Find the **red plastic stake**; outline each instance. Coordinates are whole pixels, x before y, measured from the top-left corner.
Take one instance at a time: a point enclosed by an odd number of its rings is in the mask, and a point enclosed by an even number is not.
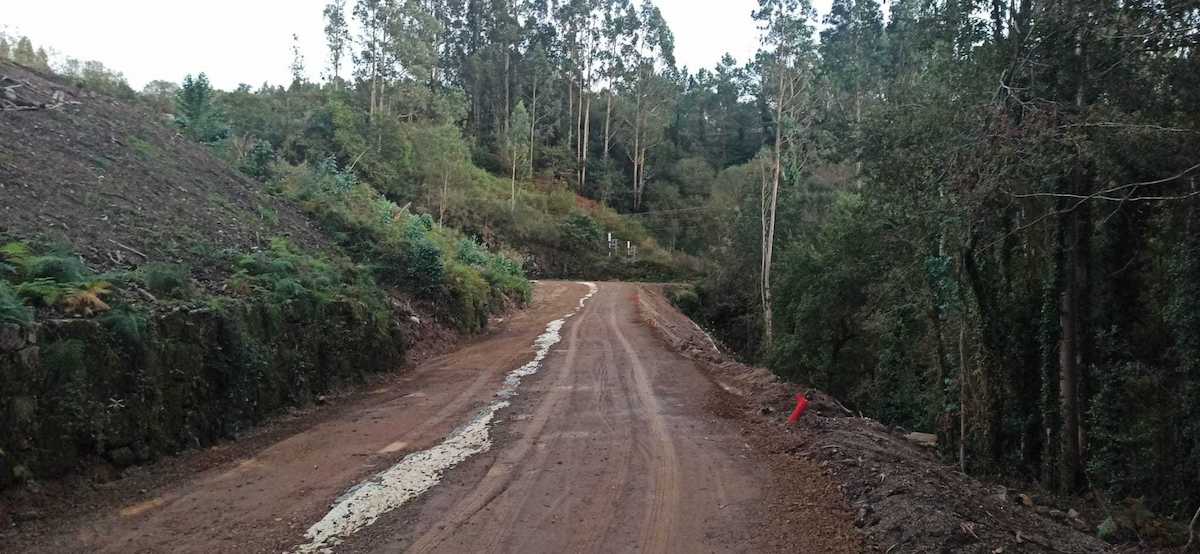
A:
[[[797,402],[796,407],[788,419],[788,424],[795,424],[805,412],[808,406],[808,400],[803,393],[796,396]]]

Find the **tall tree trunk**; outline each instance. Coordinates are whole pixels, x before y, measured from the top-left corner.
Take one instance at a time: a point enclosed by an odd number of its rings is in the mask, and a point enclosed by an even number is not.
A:
[[[444,225],[446,211],[446,207],[448,188],[448,171],[443,170],[443,182],[441,200],[439,211],[439,225]]]
[[[1062,449],[1060,461],[1061,487],[1066,492],[1075,491],[1080,480],[1082,468],[1082,439],[1084,432],[1080,414],[1081,362],[1084,357],[1081,339],[1086,330],[1082,316],[1081,302],[1087,270],[1086,247],[1088,221],[1080,205],[1060,216],[1065,222],[1065,244],[1059,244],[1066,252],[1063,288],[1060,295],[1060,325],[1062,335],[1059,340],[1060,404],[1062,427],[1061,437]],[[1075,108],[1081,114],[1085,106],[1085,90],[1088,62],[1084,48],[1085,23],[1089,17],[1085,10],[1086,2],[1076,1],[1073,14],[1078,24],[1075,36]],[[1076,159],[1075,165],[1066,183],[1068,194],[1087,194],[1086,186],[1087,177],[1082,160]]]
[[[580,161],[580,192],[583,192],[588,179],[588,142],[592,135],[592,95],[585,95],[582,110],[583,116],[583,149]]]
[[[574,87],[573,78],[567,78],[568,94],[568,114],[566,128],[567,126],[567,143],[572,143],[575,137],[574,132],[575,105],[574,92]]]
[[[369,114],[369,118],[373,120],[376,114],[377,83],[377,79],[374,67],[373,68],[370,83]]]
[[[1059,360],[1059,350],[1062,332],[1059,308],[1068,266],[1064,246],[1067,242],[1067,231],[1064,218],[1059,217],[1054,230],[1053,271],[1044,284],[1039,331],[1041,378],[1041,393],[1039,401],[1041,414],[1042,433],[1041,440],[1040,480],[1044,487],[1052,489],[1057,488],[1060,474],[1059,463],[1061,456],[1061,436]],[[1061,212],[1066,210],[1067,200],[1060,198],[1055,201],[1055,210]]]
[[[576,136],[575,145],[576,162],[577,166],[577,176],[578,174],[578,165],[582,158],[583,130],[583,122],[585,117],[584,110],[584,103],[587,92],[584,88],[582,74],[579,79],[578,94],[577,103],[578,101],[578,111],[576,116],[575,127]]]
[[[967,364],[966,347],[965,343],[966,337],[967,316],[965,302],[959,329],[958,347],[959,361],[959,426],[958,449],[958,462],[960,471],[966,473],[967,418],[966,410],[968,395],[968,386],[969,372]]]
[[[764,341],[769,347],[773,341],[773,318],[771,280],[771,273],[773,253],[773,244],[779,187],[782,175],[783,123],[784,104],[787,98],[785,71],[780,66],[779,83],[775,123],[774,155],[772,161],[769,201],[764,190],[761,222],[762,230],[762,255],[760,273],[761,300],[763,305]]]
[[[603,149],[603,160],[606,166],[610,156],[611,134],[611,120],[613,96],[610,89],[606,93],[606,108],[604,128],[603,132],[604,136]]]
[[[506,47],[505,51],[504,62],[504,110],[505,118],[503,128],[505,137],[511,136],[511,123],[512,111],[510,93],[511,54]]]
[[[603,148],[603,160],[604,178],[605,182],[601,194],[601,200],[603,204],[608,205],[609,186],[611,179],[610,169],[609,165],[611,136],[610,132],[611,128],[612,103],[613,97],[610,87],[606,91],[606,109],[604,127],[603,133],[604,137]]]
[[[634,124],[634,143],[633,154],[634,172],[633,179],[634,211],[640,209],[640,170],[641,162],[640,158],[641,148],[641,137],[642,123],[641,121],[642,99],[639,93],[636,102]]]
[[[1077,365],[1078,315],[1078,267],[1081,261],[1078,246],[1079,225],[1075,213],[1066,213],[1066,230],[1063,243],[1058,246],[1065,250],[1066,265],[1064,269],[1063,286],[1059,296],[1060,335],[1058,344],[1060,413],[1062,424],[1061,434],[1060,483],[1064,490],[1073,490],[1080,469],[1079,452],[1079,412],[1077,398],[1078,369]]]
[[[534,175],[535,137],[535,133],[537,121],[538,83],[540,79],[535,77],[533,83],[530,120],[529,139],[529,173],[531,180]]]
[[[935,360],[935,391],[932,403],[933,407],[935,431],[939,438],[939,444],[946,444],[952,437],[944,418],[947,403],[945,381],[950,372],[947,362],[948,354],[945,343],[945,317],[944,312],[938,304],[938,300],[935,290],[930,290],[932,297],[932,305],[927,314],[934,334],[935,346],[934,354]]]

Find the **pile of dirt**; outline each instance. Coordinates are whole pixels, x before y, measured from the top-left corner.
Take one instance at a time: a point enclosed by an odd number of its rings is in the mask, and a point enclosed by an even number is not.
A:
[[[781,485],[810,487],[816,503],[837,511],[839,503],[821,492],[814,472],[835,482],[863,539],[872,550],[882,552],[966,552],[970,553],[1037,552],[1085,553],[1110,551],[1112,547],[1091,534],[1098,522],[1090,521],[1073,509],[1043,505],[1039,498],[975,479],[937,460],[931,448],[922,445],[928,437],[901,434],[869,418],[856,417],[834,399],[816,390],[809,411],[795,427],[785,421],[795,403],[794,395],[805,388],[781,382],[768,371],[731,361],[702,329],[668,303],[659,287],[646,285],[641,289],[639,300],[644,321],[655,328],[668,343],[707,370],[711,379],[734,399],[714,408],[726,417],[738,418],[755,432],[754,446],[792,460],[788,473],[810,474],[807,479],[796,476]],[[798,530],[807,529],[808,519],[796,523]]]
[[[250,252],[278,236],[307,249],[323,249],[328,243],[293,204],[262,192],[261,186],[234,171],[204,148],[181,136],[167,116],[71,85],[53,77],[7,62],[0,62],[0,209],[0,233],[67,243],[95,270],[123,269],[154,261],[190,264],[198,279],[218,278],[222,269],[206,266],[212,255],[226,250]]]

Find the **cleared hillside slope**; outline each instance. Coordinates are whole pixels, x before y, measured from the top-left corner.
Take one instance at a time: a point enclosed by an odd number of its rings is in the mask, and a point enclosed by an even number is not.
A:
[[[369,374],[397,371],[416,358],[483,329],[491,315],[526,301],[530,285],[515,263],[385,200],[364,183],[323,205],[311,199],[305,207],[246,178],[202,146],[179,135],[171,123],[139,107],[9,63],[0,65],[0,356],[0,489],[69,474],[85,474],[112,480],[130,466],[239,435],[291,407],[310,404],[335,391],[364,383]],[[0,527],[6,524],[12,504],[0,501]]]
[[[0,82],[5,110],[0,112],[0,232],[69,243],[93,268],[104,270],[152,260],[190,264],[198,279],[215,278],[222,271],[205,263],[209,253],[226,249],[245,252],[264,245],[273,237],[286,237],[299,247],[324,249],[329,243],[289,201],[263,193],[261,186],[239,174],[204,148],[180,136],[169,122],[145,110],[10,63],[0,61]]]

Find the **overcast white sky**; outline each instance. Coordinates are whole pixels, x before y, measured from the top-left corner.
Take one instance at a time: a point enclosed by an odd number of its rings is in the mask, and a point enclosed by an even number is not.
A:
[[[292,33],[298,34],[310,77],[317,79],[324,67],[322,8],[328,0],[207,0],[199,3],[176,0],[59,0],[52,2],[23,2],[7,0],[0,14],[0,28],[11,34],[28,34],[36,45],[51,48],[61,56],[98,60],[111,68],[122,72],[136,90],[154,78],[178,82],[187,73],[206,72],[217,87],[229,90],[244,82],[256,87],[265,81],[277,84],[288,82]],[[757,0],[656,0],[675,34],[677,61],[693,70],[714,66],[724,52],[730,52],[741,62],[748,60],[758,46],[757,28],[749,16]],[[819,12],[827,11],[830,0],[814,0]]]

